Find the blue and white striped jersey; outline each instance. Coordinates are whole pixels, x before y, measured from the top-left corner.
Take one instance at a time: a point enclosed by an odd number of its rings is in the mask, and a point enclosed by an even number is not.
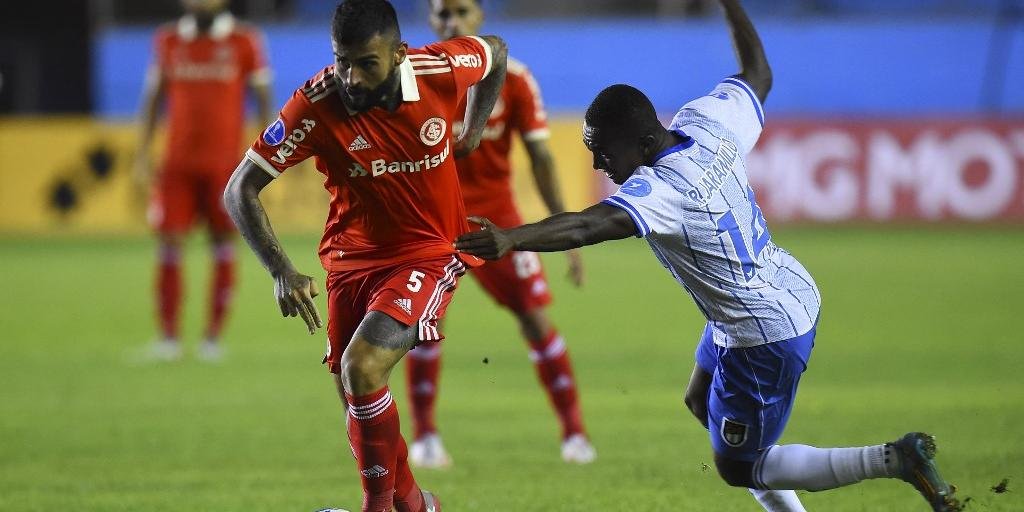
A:
[[[624,209],[637,225],[638,236],[645,237],[657,258],[692,297],[715,330],[715,343],[725,347],[747,347],[793,338],[806,333],[815,325],[820,307],[820,294],[811,276],[795,258],[772,242],[768,227],[746,177],[745,157],[760,136],[764,120],[762,106],[748,84],[732,76],[719,83],[709,94],[683,105],[669,127],[685,138],[684,142],[657,155],[654,165],[638,167],[632,176],[605,203]]]

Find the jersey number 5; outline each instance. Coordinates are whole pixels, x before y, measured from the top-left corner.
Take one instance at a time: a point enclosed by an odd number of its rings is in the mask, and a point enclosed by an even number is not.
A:
[[[752,216],[750,230],[752,237],[753,254],[750,252],[739,228],[736,218],[731,210],[719,217],[717,223],[719,236],[727,232],[737,255],[740,260],[744,277],[747,282],[754,277],[755,269],[755,261],[759,259],[762,251],[771,238],[763,213],[755,201],[753,190],[748,185],[747,190],[747,198],[751,208]]]
[[[417,271],[412,271],[409,277],[407,287],[411,292],[415,293],[419,291],[422,286],[422,278],[426,276],[423,272]]]

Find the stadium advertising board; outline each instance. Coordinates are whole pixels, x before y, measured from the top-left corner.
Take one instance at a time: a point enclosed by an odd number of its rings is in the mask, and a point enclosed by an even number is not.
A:
[[[773,119],[747,161],[759,203],[771,222],[973,222],[1024,223],[1024,120],[988,119],[855,120]],[[130,162],[136,127],[129,123],[106,123],[85,119],[6,119],[0,122],[0,138],[8,156],[0,170],[0,232],[124,233],[146,231],[146,192],[132,183]],[[551,142],[568,208],[579,209],[607,196],[615,187],[604,176],[591,170],[592,159],[580,140],[580,120],[573,115],[551,119]],[[283,232],[315,232],[321,230],[327,199],[322,187],[322,176],[309,165],[297,172],[287,173],[280,186],[266,192],[266,206]],[[524,218],[531,221],[547,214],[534,188],[525,151],[517,147],[513,156],[515,188]]]
[[[871,222],[931,222],[952,221],[1024,223],[1024,120],[988,119],[853,120],[785,119],[772,118],[752,153],[747,157],[749,177],[757,194],[758,203],[772,222],[800,221],[821,222],[864,221]],[[615,186],[603,179],[598,195],[609,195]]]
[[[1024,120],[953,120],[882,121],[876,120],[840,121],[802,120],[772,121],[748,160],[750,177],[758,193],[758,202],[773,220],[845,221],[849,220],[886,221],[1024,221]]]

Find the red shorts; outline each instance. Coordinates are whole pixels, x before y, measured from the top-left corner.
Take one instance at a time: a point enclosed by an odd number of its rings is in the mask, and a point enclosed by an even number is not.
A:
[[[328,349],[323,361],[332,373],[339,373],[341,357],[360,323],[369,311],[380,311],[407,326],[418,325],[418,341],[439,341],[445,338],[438,329],[438,322],[443,316],[457,286],[458,278],[465,273],[466,266],[455,256],[411,261],[388,266],[349,271],[329,272],[327,282],[328,321],[327,325]]]
[[[223,193],[231,174],[222,170],[216,172],[165,168],[158,177],[155,184],[148,214],[148,219],[152,227],[162,233],[174,233],[188,231],[199,217],[205,218],[209,224],[210,230],[217,233],[235,231],[235,227],[223,206]]]
[[[472,269],[472,274],[488,294],[500,304],[516,313],[523,313],[550,304],[552,299],[541,261],[536,253],[516,251],[509,254],[499,260],[486,262],[483,266]]]

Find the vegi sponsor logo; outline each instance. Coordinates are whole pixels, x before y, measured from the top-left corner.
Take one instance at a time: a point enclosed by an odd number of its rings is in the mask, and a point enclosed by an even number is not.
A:
[[[456,67],[468,67],[477,68],[483,66],[483,60],[479,54],[461,54],[457,55],[449,55],[449,62]]]
[[[294,129],[283,142],[282,146],[271,159],[278,164],[285,164],[287,158],[293,154],[299,143],[305,140],[312,129],[316,124],[314,120],[308,119],[301,120],[302,127]],[[284,134],[283,122],[279,119],[264,133],[264,139],[268,144],[275,145],[282,144],[282,140],[277,140],[276,144],[267,141],[267,133],[280,123],[281,127],[280,129],[281,133],[276,135],[277,139],[283,138]]]

